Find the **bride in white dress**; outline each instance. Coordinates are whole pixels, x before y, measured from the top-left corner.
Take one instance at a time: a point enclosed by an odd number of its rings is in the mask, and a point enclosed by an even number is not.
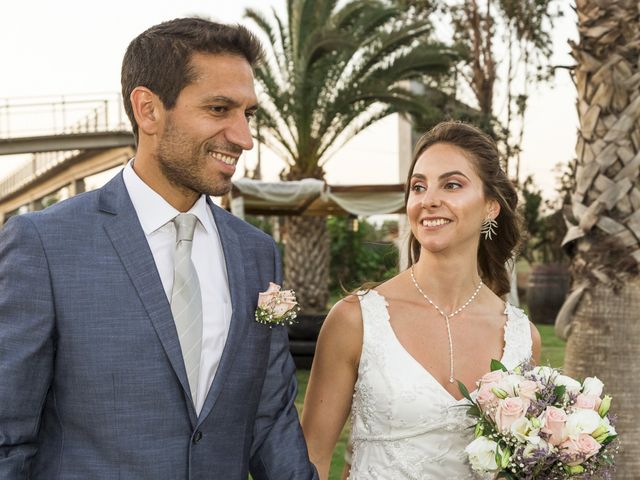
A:
[[[473,438],[457,379],[473,392],[477,381],[488,371],[491,359],[500,359],[508,367],[539,359],[540,337],[523,312],[500,299],[509,291],[509,276],[504,265],[510,259],[519,240],[516,192],[500,167],[495,142],[473,126],[446,121],[425,134],[418,142],[407,185],[406,208],[411,229],[410,248],[412,267],[375,288],[351,296],[337,303],[328,315],[319,337],[301,419],[310,457],[323,480],[327,480],[333,449],[350,412],[352,424],[353,457],[350,480],[451,479],[473,478],[463,450]]]

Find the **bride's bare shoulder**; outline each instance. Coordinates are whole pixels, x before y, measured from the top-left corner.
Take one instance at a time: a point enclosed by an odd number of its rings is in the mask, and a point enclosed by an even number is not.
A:
[[[409,275],[406,270],[396,275],[390,279],[382,283],[375,287],[376,292],[385,298],[388,304],[400,304],[406,302],[412,302],[411,290],[408,288],[409,284]]]
[[[360,301],[359,296],[363,294],[359,292],[347,296],[337,302],[330,310],[323,324],[323,330],[338,330],[338,334],[352,333],[361,337],[362,327],[362,316],[360,308]]]
[[[316,354],[317,356],[337,362],[344,359],[355,368],[358,364],[362,347],[363,331],[362,317],[358,295],[352,294],[340,300],[332,307],[322,325],[318,339]]]

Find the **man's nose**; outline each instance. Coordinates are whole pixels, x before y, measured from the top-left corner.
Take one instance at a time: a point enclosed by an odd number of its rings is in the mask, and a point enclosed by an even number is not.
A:
[[[233,118],[227,128],[225,134],[227,141],[236,145],[244,150],[249,150],[253,148],[253,139],[249,125],[249,122],[243,112]]]

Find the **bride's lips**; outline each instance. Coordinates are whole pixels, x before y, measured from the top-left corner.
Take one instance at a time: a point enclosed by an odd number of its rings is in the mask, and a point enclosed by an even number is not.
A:
[[[444,217],[431,217],[427,218],[423,218],[420,222],[420,226],[421,224],[425,229],[430,230],[437,230],[442,228],[451,223],[451,220]]]

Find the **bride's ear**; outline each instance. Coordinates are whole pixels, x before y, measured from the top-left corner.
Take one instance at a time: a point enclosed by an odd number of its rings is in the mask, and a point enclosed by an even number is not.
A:
[[[486,208],[487,206],[485,218],[495,220],[498,216],[500,212],[501,208],[499,202],[494,199],[490,199],[487,201]]]

